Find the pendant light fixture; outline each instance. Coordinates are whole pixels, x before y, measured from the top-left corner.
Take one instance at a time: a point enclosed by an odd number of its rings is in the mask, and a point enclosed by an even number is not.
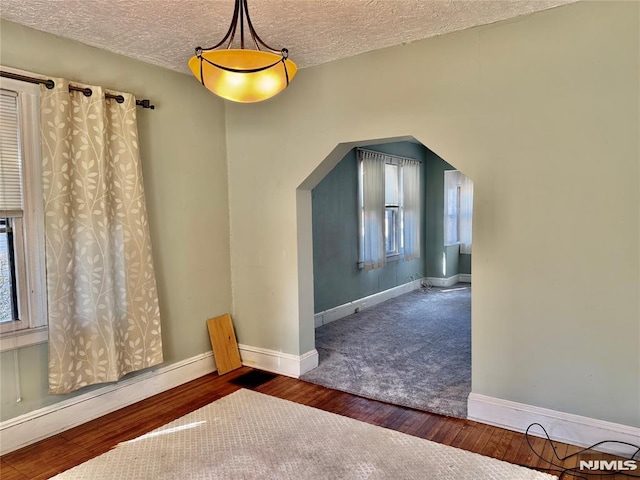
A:
[[[262,101],[274,96],[286,88],[297,72],[297,65],[288,58],[288,50],[284,48],[277,50],[266,44],[258,35],[252,25],[246,0],[235,0],[234,12],[229,29],[223,39],[215,45],[209,48],[196,47],[195,56],[190,59],[188,64],[195,77],[208,89],[220,97],[234,102],[249,103]],[[245,26],[245,16],[248,30],[255,49],[245,48],[244,30]],[[240,32],[240,49],[231,48],[238,28]]]

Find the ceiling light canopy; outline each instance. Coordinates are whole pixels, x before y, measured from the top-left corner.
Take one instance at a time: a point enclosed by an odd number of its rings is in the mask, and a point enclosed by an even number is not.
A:
[[[249,103],[263,101],[276,95],[287,87],[297,71],[297,65],[288,58],[288,50],[284,48],[277,50],[266,44],[257,34],[251,22],[246,0],[235,0],[234,12],[229,29],[223,39],[211,48],[196,47],[195,54],[189,61],[189,67],[197,79],[208,89],[220,97],[234,102]],[[244,36],[245,18],[248,30],[255,49],[246,49]],[[231,49],[238,26],[240,30],[240,49]]]

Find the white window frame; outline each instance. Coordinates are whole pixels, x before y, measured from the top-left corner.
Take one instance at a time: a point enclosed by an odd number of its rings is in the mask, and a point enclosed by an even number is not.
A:
[[[0,77],[0,88],[17,93],[18,125],[23,179],[23,208],[22,217],[14,217],[14,240],[19,320],[0,325],[0,351],[10,350],[48,341],[46,295],[44,221],[41,174],[40,111],[40,89],[38,85]]]
[[[387,261],[392,261],[399,260],[402,256],[404,244],[403,211],[403,203],[404,195],[402,178],[403,180],[403,166],[396,158],[387,158],[386,165],[392,165],[397,167],[398,199],[398,204],[388,204],[385,197],[385,253]],[[387,251],[386,248],[387,240],[386,217],[386,212],[391,209],[395,211],[395,243],[396,247],[395,251]],[[386,176],[387,170],[385,167],[385,185],[386,183]]]

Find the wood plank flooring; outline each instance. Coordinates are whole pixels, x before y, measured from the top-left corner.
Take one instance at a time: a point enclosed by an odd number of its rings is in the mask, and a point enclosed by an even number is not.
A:
[[[252,369],[243,367],[223,376],[214,373],[155,396],[22,449],[0,457],[0,479],[5,480],[36,480],[48,478],[108,451],[119,443],[142,435],[241,388],[230,382]],[[371,400],[282,376],[277,376],[253,390],[412,435],[543,471],[549,466],[532,452],[522,434],[467,420],[455,419]],[[551,448],[541,439],[533,439],[533,446],[547,458],[551,459]],[[588,475],[590,480],[630,478],[623,475]],[[558,443],[560,454],[578,451],[577,447]],[[566,465],[575,465],[576,460],[567,460]],[[564,476],[568,480],[576,477]]]

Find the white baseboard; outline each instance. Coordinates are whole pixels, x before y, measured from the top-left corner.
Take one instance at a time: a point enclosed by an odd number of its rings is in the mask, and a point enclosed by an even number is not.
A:
[[[239,344],[239,348],[243,365],[254,368],[280,374],[291,377],[296,378],[318,366],[319,359],[317,350],[314,349],[299,356],[262,348]]]
[[[402,285],[338,306],[318,313],[314,315],[315,328],[345,317],[354,313],[359,308],[360,310],[371,307],[390,299],[420,288],[422,279],[418,279]]]
[[[0,423],[0,456],[57,434],[157,394],[216,371],[215,363],[212,352],[207,352],[188,359],[147,372],[57,403],[5,421]],[[318,353],[315,349],[299,356],[243,345],[239,346],[244,365],[296,378],[318,366]]]
[[[468,419],[524,433],[531,423],[539,423],[544,426],[552,440],[584,447],[587,447],[603,440],[615,440],[635,444],[639,444],[640,434],[640,428],[619,424],[567,413],[491,397],[479,394],[471,393],[468,399]],[[629,457],[636,449],[617,444],[606,444],[596,449],[599,451]],[[531,435],[544,437],[542,430],[534,426],[530,431]]]
[[[428,280],[431,286],[438,287],[450,287],[457,283],[458,283],[458,274],[450,277],[445,278],[433,277],[428,277]]]
[[[207,352],[173,364],[167,365],[78,396],[19,416],[0,423],[0,455],[13,451],[100,417],[109,413],[188,382],[215,371],[216,367],[212,352]]]
[[[429,282],[432,286],[439,287],[450,287],[460,282],[463,283],[471,283],[471,274],[457,274],[450,277],[443,278],[435,277],[429,277],[427,278]]]

